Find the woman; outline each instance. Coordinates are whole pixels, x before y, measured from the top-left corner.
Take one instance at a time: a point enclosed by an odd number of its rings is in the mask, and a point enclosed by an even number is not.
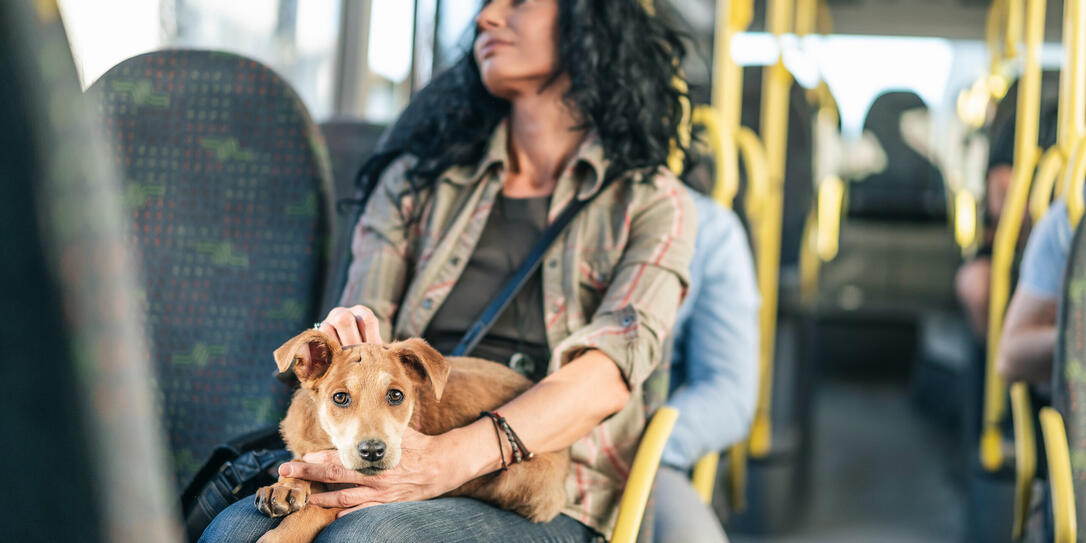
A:
[[[350,508],[321,534],[321,540],[414,541],[449,540],[590,541],[611,535],[620,495],[646,418],[641,384],[658,364],[686,284],[697,219],[688,195],[664,166],[681,115],[680,94],[670,85],[683,50],[674,33],[646,14],[637,0],[492,0],[478,12],[473,50],[433,84],[436,88],[404,140],[405,156],[385,169],[354,235],[352,264],[340,308],[333,309],[319,328],[347,344],[422,336],[446,353],[535,245],[539,233],[572,199],[596,196],[547,252],[532,284],[523,289],[474,354],[509,363],[539,383],[499,410],[530,452],[570,449],[573,462],[567,482],[568,504],[556,520],[541,525],[469,498],[432,499],[474,478],[498,470],[513,450],[487,419],[434,437],[409,431],[403,442],[404,455],[398,467],[370,478],[344,469],[333,454],[318,454],[282,467],[281,475],[357,486],[311,496],[313,504]],[[276,524],[244,499],[221,514],[204,534],[204,540],[253,540]]]

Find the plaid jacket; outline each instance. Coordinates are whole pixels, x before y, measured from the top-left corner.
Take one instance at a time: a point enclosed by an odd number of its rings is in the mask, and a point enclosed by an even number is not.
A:
[[[571,447],[572,467],[567,482],[568,503],[563,512],[610,538],[622,491],[647,417],[642,385],[661,361],[676,313],[686,289],[697,221],[692,200],[673,174],[663,169],[650,174],[632,172],[609,186],[576,217],[545,255],[541,266],[547,339],[552,351],[548,374],[589,349],[599,349],[618,365],[632,393],[628,404]],[[392,163],[383,174],[354,233],[349,279],[341,301],[342,306],[362,304],[377,314],[385,340],[421,336],[461,274],[476,245],[502,183],[502,173],[508,162],[505,122],[493,132],[487,155],[474,167],[452,167],[432,187],[413,193],[405,174],[415,160],[407,156]],[[573,198],[587,198],[600,189],[608,163],[596,136],[590,135],[559,179],[551,200],[548,220],[553,221]]]

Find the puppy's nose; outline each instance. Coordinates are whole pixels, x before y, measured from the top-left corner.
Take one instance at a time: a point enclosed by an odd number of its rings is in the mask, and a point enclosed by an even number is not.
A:
[[[377,440],[368,440],[361,442],[358,446],[358,451],[361,457],[365,460],[372,462],[378,461],[382,459],[386,451],[386,445],[383,441]]]

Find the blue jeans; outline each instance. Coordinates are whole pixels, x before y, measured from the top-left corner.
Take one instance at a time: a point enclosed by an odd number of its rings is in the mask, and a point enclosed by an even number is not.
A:
[[[319,534],[316,542],[451,542],[506,541],[552,543],[596,542],[602,540],[598,533],[568,516],[560,515],[548,523],[533,523],[518,515],[469,498],[455,497],[380,505],[357,511],[336,520]],[[235,503],[220,513],[202,535],[200,542],[254,542],[263,534],[278,525],[280,519],[272,519],[257,510],[251,496]]]

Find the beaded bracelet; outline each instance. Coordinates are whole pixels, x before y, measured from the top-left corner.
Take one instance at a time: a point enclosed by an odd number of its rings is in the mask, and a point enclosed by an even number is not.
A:
[[[490,419],[493,425],[495,432],[499,448],[499,452],[501,460],[501,466],[500,471],[506,471],[508,467],[504,454],[504,449],[501,440],[501,435],[502,431],[500,428],[500,424],[497,416],[489,412],[485,411],[481,413],[480,418],[484,417],[484,416]]]
[[[526,446],[509,424],[508,421],[497,412],[484,411],[480,415],[490,418],[495,425],[496,429],[500,427],[502,431],[506,434],[512,450],[513,456],[511,464],[516,464],[534,458],[534,453],[530,452]],[[502,450],[503,460],[504,465],[504,453]]]

